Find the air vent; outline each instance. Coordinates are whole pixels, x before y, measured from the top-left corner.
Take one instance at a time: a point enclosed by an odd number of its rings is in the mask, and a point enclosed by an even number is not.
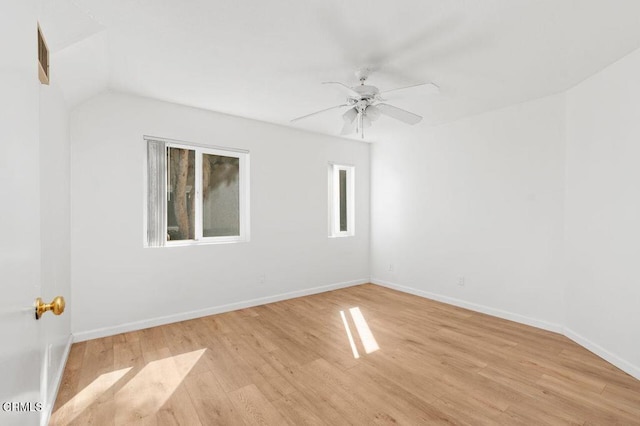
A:
[[[49,51],[45,40],[43,36],[42,31],[38,24],[38,52],[39,74],[40,83],[48,85],[50,81],[49,68]]]

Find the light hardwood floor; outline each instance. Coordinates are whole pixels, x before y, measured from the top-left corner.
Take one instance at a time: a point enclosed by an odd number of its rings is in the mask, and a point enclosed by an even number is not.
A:
[[[511,425],[574,424],[625,425],[640,424],[640,382],[560,335],[369,284],[124,334],[73,344],[52,418],[52,424],[144,425],[338,424],[500,424]]]

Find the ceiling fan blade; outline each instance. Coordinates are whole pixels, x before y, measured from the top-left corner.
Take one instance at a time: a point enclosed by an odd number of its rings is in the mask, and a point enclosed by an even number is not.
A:
[[[381,103],[376,105],[381,114],[384,114],[388,116],[408,124],[414,125],[418,123],[422,120],[422,117],[408,111],[392,106],[388,104]]]
[[[425,86],[431,86],[434,90],[435,93],[439,93],[440,87],[434,83],[431,82],[427,83],[421,83],[408,86],[401,87],[384,91],[379,93],[379,95],[383,95],[388,93],[402,90],[416,87]]]
[[[321,84],[333,84],[338,85],[344,88],[350,96],[354,97],[359,99],[361,95],[356,91],[352,88],[344,84],[339,82],[330,81],[328,82],[324,82]]]
[[[347,106],[349,106],[349,104],[341,104],[343,105],[339,105],[328,108],[315,112],[293,119],[290,122],[292,123],[319,114],[330,110],[339,108]]]

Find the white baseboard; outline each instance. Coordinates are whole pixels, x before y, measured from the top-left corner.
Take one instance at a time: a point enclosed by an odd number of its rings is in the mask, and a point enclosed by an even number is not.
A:
[[[628,374],[639,380],[640,380],[640,367],[636,366],[631,363],[612,353],[581,335],[568,328],[564,328],[563,334],[567,337],[590,351],[596,355],[604,359]]]
[[[45,426],[49,424],[50,419],[52,412],[62,380],[67,361],[73,341],[73,335],[70,334],[63,352],[58,369],[54,378],[55,382],[52,393],[48,395],[48,399],[45,403],[44,410],[41,416],[41,426]]]
[[[459,299],[430,292],[377,279],[371,279],[372,283],[403,292],[423,297],[478,312],[505,319],[542,329],[562,334],[563,330],[562,325],[518,314],[487,306],[466,301]]]
[[[321,293],[329,291],[368,283],[369,279],[363,279],[350,281],[321,286],[254,299],[216,306],[203,309],[186,312],[139,321],[131,322],[109,327],[73,333],[74,342],[79,342],[118,334],[167,324],[232,311],[304,296]]]
[[[69,338],[56,378],[55,392],[51,401],[47,401],[47,412],[43,416],[44,424],[48,423],[51,412],[60,384],[72,342],[78,342],[157,326],[231,311],[334,290],[369,283],[369,282],[406,293],[411,294],[479,312],[542,329],[562,334],[634,377],[640,380],[640,368],[601,347],[575,332],[559,324],[537,319],[471,302],[377,279],[362,279],[311,288],[264,297],[182,313],[122,324],[114,326],[75,333]]]
[[[419,296],[490,315],[524,324],[565,335],[568,338],[632,376],[640,381],[640,368],[594,343],[570,329],[558,324],[536,319],[470,302],[397,284],[382,280],[372,278],[372,283],[403,292]]]

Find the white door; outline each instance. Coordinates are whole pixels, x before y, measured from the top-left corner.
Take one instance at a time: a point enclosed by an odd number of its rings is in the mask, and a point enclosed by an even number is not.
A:
[[[39,147],[37,64],[33,61],[36,45],[37,2],[33,0],[3,1],[0,12],[0,110],[0,284],[2,301],[0,308],[0,425],[34,425],[39,423],[43,403],[40,393],[41,362],[40,323],[34,317],[34,300],[41,293],[40,260]]]
[[[40,387],[40,348],[39,323],[35,320],[34,301],[40,294],[40,214],[38,190],[39,182],[39,163],[31,155],[37,154],[38,134],[36,121],[35,136],[21,128],[19,134],[15,131],[31,119],[31,115],[22,108],[7,109],[3,103],[9,97],[14,99],[20,95],[24,96],[25,84],[19,84],[14,80],[10,82],[0,75],[0,91],[2,98],[0,109],[0,127],[3,133],[2,152],[0,156],[0,198],[2,206],[0,210],[0,278],[3,300],[0,309],[0,335],[2,339],[0,346],[0,424],[37,424],[39,413],[29,411],[41,409],[24,403],[42,403],[39,393]]]

